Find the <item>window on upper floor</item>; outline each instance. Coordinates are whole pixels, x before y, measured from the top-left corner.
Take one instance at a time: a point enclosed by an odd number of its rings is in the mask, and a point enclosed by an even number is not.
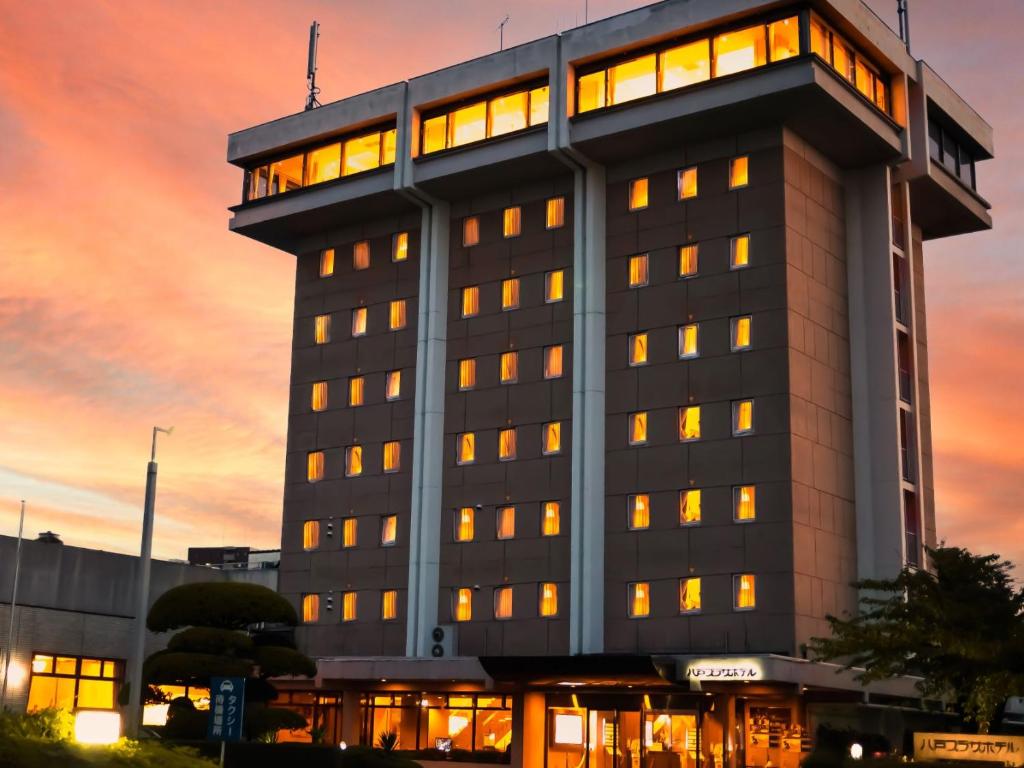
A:
[[[494,594],[494,615],[495,619],[508,619],[512,617],[513,599],[513,589],[511,586],[495,587]]]
[[[518,351],[509,351],[502,354],[500,358],[500,382],[503,384],[515,383],[518,379]]]
[[[459,361],[459,376],[458,387],[460,391],[472,390],[476,384],[476,358],[467,358]]]
[[[463,221],[463,246],[469,246],[478,245],[480,236],[479,227],[479,218],[476,216],[468,216]]]
[[[635,366],[645,365],[648,361],[648,336],[646,332],[640,333],[629,335],[629,366]]]
[[[887,113],[889,108],[889,88],[888,79],[877,67],[858,51],[846,40],[824,23],[820,17],[812,13],[810,17],[810,49],[834,69],[843,78],[880,110]]]
[[[358,614],[358,593],[353,591],[347,591],[342,594],[342,622],[356,621]]]
[[[756,487],[752,485],[734,486],[733,493],[733,498],[734,520],[739,522],[744,521],[752,521],[756,519]]]
[[[363,457],[362,446],[356,445],[346,447],[346,471],[345,473],[347,477],[353,477],[360,476],[363,471]]]
[[[649,261],[647,253],[630,257],[628,264],[628,283],[630,288],[641,287],[648,285],[649,281]]]
[[[629,191],[628,207],[630,211],[640,210],[648,207],[648,179],[645,177],[635,179],[629,182],[628,192]]]
[[[409,236],[407,231],[394,233],[392,237],[392,262],[405,262],[408,258],[408,254]]]
[[[750,234],[743,234],[731,238],[730,245],[730,269],[740,269],[750,266]]]
[[[471,507],[463,507],[456,510],[454,538],[456,542],[468,542],[473,541],[475,532],[475,510]]]
[[[357,546],[358,540],[358,519],[354,517],[346,517],[342,522],[342,548],[353,548]]]
[[[565,220],[565,196],[558,196],[547,199],[546,204],[545,225],[546,229],[555,229],[564,226]]]
[[[542,503],[541,536],[555,536],[559,534],[560,530],[560,504],[556,501],[550,501]]]
[[[650,584],[647,582],[633,582],[628,585],[628,614],[630,618],[644,618],[650,616]]]
[[[702,494],[700,489],[688,489],[680,491],[679,497],[679,514],[680,525],[684,526],[697,524],[701,522],[701,510]]]
[[[458,588],[453,591],[452,620],[456,622],[466,622],[472,619],[472,588]]]
[[[732,352],[745,351],[751,349],[751,332],[752,318],[749,314],[745,316],[735,317],[730,320],[730,345]]]
[[[315,451],[307,453],[307,478],[308,482],[316,482],[324,478],[324,451]]]
[[[753,400],[747,399],[736,401],[732,403],[733,435],[736,436],[745,435],[753,432],[753,417],[754,407]]]
[[[548,422],[543,425],[542,453],[545,455],[557,454],[561,452],[561,422]]]
[[[302,597],[302,619],[303,623],[316,623],[319,619],[319,595],[315,594],[304,594]]]
[[[550,617],[557,616],[558,612],[558,588],[557,584],[548,582],[540,584],[539,591],[538,612],[541,617]]]
[[[679,201],[694,198],[698,195],[698,171],[696,166],[677,171],[677,193]]]
[[[548,119],[549,103],[549,90],[547,85],[539,85],[535,87],[498,95],[427,117],[422,122],[422,151],[424,155],[497,137],[546,123]]]
[[[647,412],[637,412],[628,415],[628,441],[631,446],[644,445],[647,443]]]
[[[475,433],[470,432],[457,435],[457,463],[461,465],[464,464],[472,464],[475,460]]]
[[[740,156],[731,159],[729,165],[729,189],[735,189],[747,186],[749,183],[749,160],[748,156]]]
[[[522,226],[522,210],[520,206],[512,206],[504,209],[503,214],[503,238],[509,238],[516,237],[521,234]]]
[[[546,303],[552,303],[564,300],[564,270],[556,270],[545,273],[545,299]]]
[[[699,356],[699,324],[695,323],[692,323],[682,326],[678,330],[678,357],[681,359],[691,359]]]
[[[386,381],[385,394],[387,402],[399,399],[401,392],[401,370],[393,370],[386,373]]]
[[[311,407],[313,411],[318,412],[325,410],[328,404],[328,386],[327,382],[321,381],[313,383],[311,393]]]
[[[401,466],[401,443],[398,441],[389,441],[384,443],[383,448],[383,471],[387,473],[398,472]]]
[[[679,596],[679,609],[680,613],[696,613],[701,611],[701,579],[697,576],[688,578],[680,579]]]
[[[390,589],[382,591],[381,596],[381,620],[386,621],[396,620],[397,616],[397,605],[398,595],[397,590]]]
[[[320,525],[319,521],[314,520],[304,521],[303,528],[303,546],[304,550],[313,550],[318,548],[320,543]]]
[[[461,317],[466,318],[474,317],[479,314],[479,286],[470,286],[462,288],[461,299]]]
[[[381,546],[387,546],[395,544],[397,540],[397,515],[383,515],[381,522]]]
[[[314,318],[314,340],[316,344],[324,344],[330,342],[331,315],[319,315]]]
[[[357,271],[368,269],[370,265],[370,246],[368,241],[365,240],[356,242],[353,246],[353,269]]]
[[[502,540],[515,538],[515,520],[516,510],[514,506],[503,506],[497,508],[496,515],[496,538]]]
[[[563,376],[563,345],[555,345],[544,348],[544,379],[550,379],[559,378]]]
[[[649,494],[635,494],[627,496],[627,521],[629,529],[634,530],[646,529],[650,527],[650,498]]]
[[[406,299],[400,299],[389,302],[389,330],[393,331],[402,329],[406,327]]]
[[[517,451],[517,431],[515,427],[499,430],[499,447],[498,454],[499,460],[504,461],[515,460]]]
[[[520,282],[519,278],[509,278],[502,281],[502,310],[511,310],[518,309],[520,305]]]
[[[754,574],[738,574],[733,576],[734,610],[750,610],[756,608],[756,579]]]
[[[362,376],[354,376],[349,379],[349,407],[356,407],[364,405],[365,383],[365,378]]]
[[[352,321],[351,336],[358,337],[366,335],[367,331],[367,322],[368,312],[366,307],[357,307],[352,310]]]
[[[690,441],[699,439],[701,435],[700,414],[700,406],[687,406],[679,408],[679,437],[680,441]]]
[[[679,247],[679,277],[684,278],[695,276],[698,272],[698,246],[695,242],[690,244]]]
[[[333,248],[328,248],[321,251],[320,256],[319,276],[322,278],[331,276],[334,272],[334,264],[335,252]]]

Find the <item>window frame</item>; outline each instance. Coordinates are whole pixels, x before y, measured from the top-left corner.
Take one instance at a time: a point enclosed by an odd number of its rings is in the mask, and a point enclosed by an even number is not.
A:
[[[640,620],[650,618],[651,614],[652,597],[651,592],[651,582],[647,581],[632,581],[627,583],[627,617],[632,620]],[[646,613],[636,613],[634,609],[637,597],[637,588],[643,586],[646,591]]]
[[[750,435],[755,433],[755,398],[742,398],[731,402],[732,421],[732,437],[740,437]],[[749,404],[750,416],[750,423],[748,427],[744,428],[740,428],[740,420],[741,414],[744,404]]]

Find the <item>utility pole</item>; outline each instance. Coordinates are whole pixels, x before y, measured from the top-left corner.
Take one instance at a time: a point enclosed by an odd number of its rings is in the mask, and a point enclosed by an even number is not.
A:
[[[25,501],[22,499],[18,532],[10,607],[8,643],[5,650],[3,683],[0,687],[0,711],[3,711],[6,700],[6,695],[10,673],[15,635],[15,618],[17,595],[20,572],[20,566],[22,542],[25,514]]]
[[[506,15],[499,25],[499,39],[500,45],[499,49],[500,51],[504,49],[503,36],[504,28],[506,24],[510,21],[510,16]]]
[[[174,427],[167,429],[153,427],[151,458],[147,467],[147,474],[138,579],[137,605],[133,654],[131,658],[131,669],[128,678],[129,692],[127,735],[137,739],[141,725],[144,695],[142,677],[145,648],[146,624],[146,616],[148,609],[155,499],[157,478],[156,447],[157,434],[161,432],[171,436]]]

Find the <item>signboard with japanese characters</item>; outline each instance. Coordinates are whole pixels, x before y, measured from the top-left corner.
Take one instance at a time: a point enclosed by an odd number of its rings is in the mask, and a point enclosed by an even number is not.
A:
[[[914,733],[914,758],[921,761],[951,760],[996,763],[1008,766],[1024,766],[1024,737],[986,734]]]
[[[245,678],[237,677],[212,677],[210,688],[210,709],[207,738],[216,741],[237,741],[241,740],[244,709]]]

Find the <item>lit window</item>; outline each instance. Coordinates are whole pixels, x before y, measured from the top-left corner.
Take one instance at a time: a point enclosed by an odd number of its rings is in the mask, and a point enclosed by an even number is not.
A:
[[[752,422],[753,418],[753,400],[741,400],[733,403],[733,434],[738,436],[752,432],[753,428]]]
[[[392,164],[395,162],[397,138],[397,129],[394,128],[382,133],[381,165]]]
[[[472,246],[479,243],[479,219],[475,216],[465,217],[463,224],[463,246]]]
[[[749,266],[749,254],[750,234],[744,234],[732,238],[730,244],[730,269],[739,269]]]
[[[320,525],[319,521],[305,521],[303,527],[303,548],[306,550],[312,550],[319,547],[320,535]]]
[[[366,270],[370,265],[370,251],[369,242],[364,240],[357,242],[353,246],[353,270]]]
[[[737,486],[733,489],[734,513],[734,520],[739,521],[748,521],[756,519],[756,489],[754,485]]]
[[[551,422],[543,425],[543,455],[558,454],[561,450],[561,442],[560,438],[561,430],[561,422]]]
[[[475,434],[471,432],[459,434],[457,438],[457,442],[458,454],[457,463],[461,465],[474,463],[475,457]]]
[[[307,480],[310,482],[316,482],[322,479],[324,475],[324,455],[323,451],[315,451],[307,454]]]
[[[559,534],[560,530],[560,506],[559,502],[554,501],[544,502],[542,509],[542,518],[541,531],[543,536],[555,536]]]
[[[384,590],[381,594],[381,620],[388,621],[396,619],[397,615],[397,590]]]
[[[381,163],[381,135],[378,131],[371,134],[347,140],[343,143],[342,160],[342,177],[379,167]]]
[[[548,121],[549,113],[549,86],[546,85],[530,90],[530,115],[529,122],[531,126],[537,125]]]
[[[515,534],[515,506],[505,506],[497,508],[497,523],[496,527],[497,533],[497,538],[502,540],[514,538]]]
[[[401,370],[387,371],[386,378],[386,400],[391,401],[399,398],[401,390]]]
[[[650,584],[645,582],[637,582],[628,584],[628,592],[629,614],[629,618],[643,618],[650,615]]]
[[[392,262],[402,262],[408,260],[408,232],[396,232],[392,238]]]
[[[455,527],[454,538],[456,542],[469,542],[474,540],[475,510],[471,507],[463,507],[455,511]]]
[[[513,383],[517,381],[518,375],[518,352],[514,351],[502,353],[500,360],[500,379],[501,383]]]
[[[426,154],[446,149],[447,122],[447,115],[440,115],[423,121],[423,130],[422,153]]]
[[[738,574],[733,576],[734,596],[734,608],[738,610],[744,610],[756,608],[756,597],[755,576],[752,574]]]
[[[112,660],[33,654],[27,706],[29,713],[43,709],[86,710],[112,710],[117,706],[115,686],[122,675],[122,662]]]
[[[683,200],[696,197],[698,193],[698,179],[696,166],[677,171],[677,185],[678,199]]]
[[[333,248],[329,248],[321,251],[320,260],[319,274],[321,278],[328,277],[334,274],[334,261],[335,253]]]
[[[606,96],[606,82],[605,69],[600,71],[581,76],[578,80],[577,85],[578,112],[584,112],[605,107],[607,103]]]
[[[316,344],[324,344],[330,341],[330,332],[331,320],[330,315],[317,315],[314,321],[314,338]]]
[[[450,112],[448,116],[448,147],[454,147],[486,139],[487,103],[483,101]]]
[[[362,453],[362,447],[357,445],[346,447],[346,476],[352,477],[361,475],[363,470]]]
[[[342,621],[347,622],[357,620],[357,593],[350,591],[342,594]]]
[[[648,257],[647,253],[635,256],[629,258],[629,288],[640,287],[648,285],[649,280]]]
[[[700,523],[701,519],[701,489],[687,489],[680,492],[679,498],[680,524],[684,526]]]
[[[479,312],[479,286],[470,286],[462,289],[461,316],[465,318],[476,316]]]
[[[608,68],[607,73],[608,83],[609,103],[613,105],[622,103],[652,95],[657,92],[657,67],[655,54],[649,54]]]
[[[650,526],[650,499],[648,494],[635,494],[627,497],[628,513],[628,527],[633,530],[646,529]]]
[[[389,329],[393,331],[401,329],[406,326],[406,301],[402,299],[390,301],[389,308]]]
[[[696,275],[698,271],[698,244],[691,244],[679,247],[679,277],[691,277]]]
[[[517,442],[517,437],[516,428],[507,428],[499,431],[499,460],[512,460],[516,458]]]
[[[746,316],[736,317],[731,319],[731,347],[732,351],[741,351],[750,349],[751,345],[751,323],[752,319],[750,315]]]
[[[797,56],[800,52],[799,39],[799,26],[797,17],[792,17],[768,24],[769,36],[769,48],[770,60],[774,62]]]
[[[557,584],[553,583],[542,583],[540,586],[539,603],[539,614],[543,617],[549,617],[556,616],[558,612],[558,591]]]
[[[749,164],[747,156],[740,156],[730,160],[729,169],[729,188],[734,189],[746,186],[749,182],[748,168]]]
[[[678,333],[678,353],[680,359],[691,359],[699,356],[699,325],[695,323],[680,326]]]
[[[526,91],[519,92],[491,99],[488,104],[490,129],[489,136],[498,136],[527,128],[528,121],[528,95]]]
[[[646,332],[631,335],[629,338],[629,366],[635,366],[647,364],[648,358],[648,337]]]
[[[475,358],[467,358],[459,361],[459,390],[463,391],[473,389],[476,383],[476,362]]]
[[[367,319],[368,311],[366,307],[359,307],[352,310],[352,327],[351,336],[358,337],[366,335],[367,331]]]
[[[830,60],[828,49],[828,30],[816,16],[812,15],[810,25],[810,42],[811,52],[828,61]]]
[[[342,548],[352,548],[357,546],[358,538],[358,520],[354,517],[347,517],[342,522]]]
[[[306,168],[304,184],[306,186],[338,178],[340,174],[341,154],[341,143],[335,143],[312,150],[306,155]]]
[[[765,29],[764,24],[730,32],[716,36],[713,42],[713,77],[721,77],[764,65],[766,61],[766,50]]]
[[[521,234],[521,206],[513,206],[504,209],[503,216],[503,237],[508,238],[515,237]]]
[[[365,385],[365,380],[363,376],[356,376],[349,379],[349,406],[355,407],[363,405],[364,401]]]
[[[629,415],[629,445],[642,445],[647,443],[647,412],[638,412]]]
[[[507,619],[512,617],[512,606],[513,594],[512,587],[508,586],[496,588],[494,594],[494,617],[497,619]]]
[[[555,229],[563,226],[565,222],[565,199],[562,195],[548,199],[546,203],[546,229]]]
[[[304,623],[313,623],[319,621],[319,595],[315,594],[305,594],[302,598],[302,618]]]
[[[708,80],[710,76],[709,41],[705,39],[666,50],[660,54],[660,76],[659,91],[665,91],[683,87]]]
[[[550,303],[564,300],[564,270],[556,270],[545,274],[545,302]]]
[[[326,409],[328,402],[328,387],[327,382],[316,382],[312,385],[311,398],[311,407],[313,411],[322,411]]]
[[[519,278],[510,278],[502,281],[502,309],[507,310],[518,309],[520,305],[520,283]]]
[[[470,621],[472,617],[472,590],[469,588],[459,588],[454,590],[453,599],[453,620],[459,622]]]
[[[544,348],[544,379],[553,379],[562,377],[563,373],[563,345],[555,345]]]
[[[700,438],[700,406],[689,406],[679,408],[679,435],[680,441],[686,441],[695,440]]]
[[[397,515],[387,515],[382,518],[381,527],[381,545],[386,546],[396,543],[397,537]]]
[[[637,210],[646,208],[648,205],[648,178],[640,178],[630,181],[629,186],[629,211]]]
[[[679,606],[680,613],[695,613],[701,611],[701,579],[698,577],[680,579]]]
[[[401,462],[401,445],[399,441],[389,441],[384,443],[383,450],[383,472],[395,472],[399,471]]]

